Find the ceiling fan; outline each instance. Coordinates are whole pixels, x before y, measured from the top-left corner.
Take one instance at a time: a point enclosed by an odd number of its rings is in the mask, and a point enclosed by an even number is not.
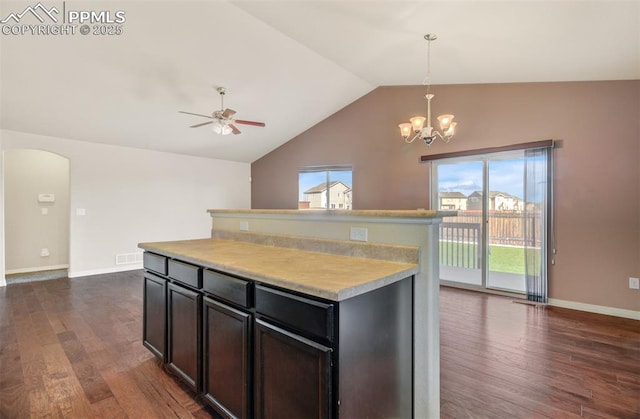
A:
[[[252,125],[253,126],[265,127],[265,123],[247,120],[233,119],[236,111],[228,108],[224,109],[224,103],[223,98],[226,93],[226,89],[223,87],[217,87],[216,89],[220,95],[221,99],[221,107],[219,111],[214,111],[211,116],[183,111],[178,111],[181,113],[204,117],[213,120],[189,126],[195,128],[212,124],[212,130],[218,134],[225,135],[232,134],[240,134],[241,132],[234,124]]]

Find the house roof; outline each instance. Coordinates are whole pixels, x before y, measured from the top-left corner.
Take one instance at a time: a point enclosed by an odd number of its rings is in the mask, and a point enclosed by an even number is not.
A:
[[[326,182],[315,186],[303,192],[306,194],[319,193],[320,193],[326,190]],[[341,184],[347,188],[347,190],[352,190],[346,185],[340,181],[333,181],[332,183],[331,181],[329,188],[331,188],[336,185]]]
[[[522,200],[522,198],[520,198],[514,195],[504,192],[500,191],[490,191],[489,194],[490,198],[492,199],[499,195],[517,200]],[[482,191],[475,191],[468,196],[470,197],[482,197],[483,195]]]
[[[439,192],[439,196],[442,198],[450,198],[465,199],[468,197],[462,193],[458,191],[454,191],[456,192]]]

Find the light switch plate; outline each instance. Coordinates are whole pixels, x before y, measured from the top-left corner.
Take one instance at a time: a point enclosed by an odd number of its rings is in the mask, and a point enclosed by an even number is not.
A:
[[[629,288],[632,289],[640,289],[640,278],[630,277],[629,280]]]

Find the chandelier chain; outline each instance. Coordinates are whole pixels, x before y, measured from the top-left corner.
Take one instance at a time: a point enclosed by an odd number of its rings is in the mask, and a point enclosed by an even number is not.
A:
[[[426,76],[423,80],[422,84],[427,86],[427,94],[431,93],[430,92],[431,79],[430,56],[430,47],[431,41],[437,39],[437,36],[433,34],[428,34],[424,37],[427,41],[426,62]]]

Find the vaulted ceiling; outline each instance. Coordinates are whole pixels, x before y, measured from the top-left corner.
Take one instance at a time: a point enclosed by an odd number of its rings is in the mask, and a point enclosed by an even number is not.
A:
[[[0,38],[0,128],[64,138],[248,162],[252,162],[380,85],[420,85],[426,74],[426,32],[439,35],[432,45],[432,83],[446,84],[640,79],[640,2],[634,1],[303,1],[43,1],[44,5],[62,10],[125,11],[122,35],[20,35],[2,34]],[[215,86],[226,86],[225,106],[237,110],[236,118],[263,121],[267,127],[240,126],[242,135],[218,136],[206,127],[188,128],[205,119],[178,113],[178,109],[207,115],[221,107]],[[0,20],[38,2],[0,2]]]

